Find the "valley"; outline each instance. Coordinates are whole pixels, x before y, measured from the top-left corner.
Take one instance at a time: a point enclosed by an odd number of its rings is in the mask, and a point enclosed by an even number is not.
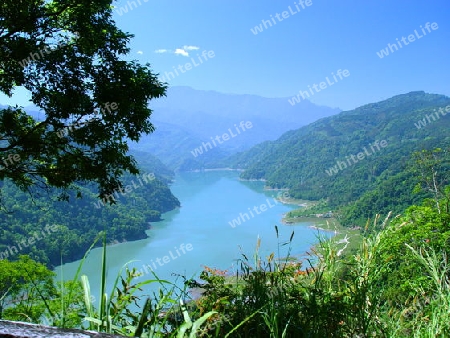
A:
[[[0,7],[0,337],[79,337],[204,338],[364,338],[449,338],[450,327],[450,88],[448,0],[409,2],[280,0],[255,2],[103,0],[2,0]]]

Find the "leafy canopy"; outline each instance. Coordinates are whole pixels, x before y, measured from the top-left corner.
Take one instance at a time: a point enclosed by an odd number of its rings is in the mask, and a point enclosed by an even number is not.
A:
[[[123,59],[130,51],[128,44],[133,36],[118,29],[111,17],[112,11],[111,0],[54,0],[3,0],[0,4],[0,91],[11,97],[17,87],[22,87],[29,91],[32,103],[45,112],[45,119],[38,120],[29,115],[20,106],[0,108],[0,180],[8,178],[24,190],[34,185],[69,189],[74,182],[96,182],[100,195],[110,194],[121,185],[120,178],[125,171],[135,174],[139,173],[134,158],[127,155],[129,141],[138,141],[141,135],[150,133],[155,129],[149,120],[152,111],[148,108],[148,100],[165,95],[166,86],[160,83],[148,64],[144,65]]]

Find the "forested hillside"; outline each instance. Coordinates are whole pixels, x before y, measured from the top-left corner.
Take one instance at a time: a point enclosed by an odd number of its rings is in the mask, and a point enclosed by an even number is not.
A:
[[[173,86],[168,89],[167,96],[158,99],[151,102],[150,107],[154,110],[152,118],[156,127],[155,132],[142,138],[138,144],[132,144],[130,148],[148,151],[159,158],[173,170],[187,171],[205,168],[216,168],[220,161],[237,152],[246,150],[259,143],[268,140],[275,140],[285,132],[308,124],[322,117],[333,115],[339,113],[340,109],[317,105],[307,100],[293,106],[289,105],[286,98],[268,98],[255,95],[246,95],[226,94],[213,91],[197,90],[189,87],[179,86]],[[250,122],[251,128],[237,131],[241,122]]]
[[[178,199],[172,194],[168,185],[173,174],[151,155],[143,153],[133,153],[141,165],[141,174],[134,177],[129,175],[124,177],[124,189],[118,191],[110,198],[102,201],[95,195],[93,186],[77,186],[83,198],[77,198],[75,190],[68,194],[69,201],[60,200],[60,194],[55,190],[50,191],[36,190],[32,196],[21,191],[8,181],[0,182],[2,209],[0,213],[1,232],[0,239],[0,258],[17,259],[19,254],[28,254],[33,258],[50,266],[58,265],[61,261],[61,254],[64,262],[68,262],[81,258],[100,232],[106,229],[108,242],[121,242],[146,238],[146,232],[151,222],[160,220],[161,213],[169,211],[181,205]],[[109,205],[109,201],[114,199],[117,204]]]
[[[235,168],[244,168],[242,179],[266,179],[268,186],[278,188],[289,188],[293,197],[313,200],[326,199],[331,208],[352,204],[361,198],[358,205],[360,209],[357,213],[353,210],[353,216],[345,215],[347,224],[353,224],[358,218],[359,222],[379,211],[400,210],[421,200],[424,196],[411,193],[417,183],[408,172],[412,163],[411,157],[414,152],[424,149],[447,148],[450,144],[449,126],[450,98],[441,95],[429,94],[422,92],[412,92],[404,95],[399,95],[384,101],[366,105],[351,111],[343,112],[335,116],[324,118],[305,127],[286,133],[276,141],[264,143],[231,158],[229,163]]]
[[[168,123],[158,122],[157,128],[155,132],[145,137],[138,143],[132,145],[133,149],[149,152],[158,158],[163,159],[165,164],[170,168],[182,171],[187,171],[199,169],[212,166],[220,160],[229,156],[231,152],[225,150],[220,147],[202,149],[202,153],[195,153],[196,148],[202,148],[202,143],[210,141],[209,137],[204,139],[190,132],[179,126]]]

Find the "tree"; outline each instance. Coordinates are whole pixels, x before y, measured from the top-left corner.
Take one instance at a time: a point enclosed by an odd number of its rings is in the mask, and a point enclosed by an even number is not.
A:
[[[449,200],[450,196],[446,187],[449,183],[447,171],[450,163],[448,150],[437,148],[433,150],[423,150],[419,152],[415,152],[413,155],[415,162],[414,171],[419,181],[414,190],[418,192],[422,189],[431,193],[432,193],[438,212],[441,213],[441,204],[444,205],[446,214],[450,212],[449,207]]]
[[[425,266],[415,258],[409,246],[417,250],[430,249],[445,256],[450,244],[450,213],[440,212],[433,200],[425,200],[422,206],[411,206],[405,211],[404,215],[394,220],[384,234],[377,258],[377,264],[385,269],[385,273],[380,278],[381,294],[393,304],[403,304],[416,290],[421,289],[425,293],[431,294],[434,289],[434,284]]]
[[[11,310],[11,305],[16,308],[20,306],[22,314],[26,308],[31,310],[29,304],[37,299],[45,300],[50,298],[55,292],[53,284],[54,273],[46,268],[45,265],[36,262],[25,255],[21,255],[17,262],[11,262],[5,259],[0,259],[0,318],[2,318],[3,311],[8,306]]]
[[[123,59],[130,51],[128,44],[133,36],[118,29],[111,17],[112,11],[111,0],[19,0],[3,0],[0,4],[0,91],[12,98],[15,88],[22,87],[30,92],[31,102],[45,112],[44,120],[38,120],[27,114],[22,107],[16,106],[0,110],[0,181],[9,178],[24,191],[35,185],[60,188],[64,191],[73,187],[73,182],[96,182],[100,196],[107,195],[122,186],[120,178],[124,172],[139,174],[134,158],[127,155],[129,141],[138,141],[141,135],[150,133],[155,129],[149,120],[152,111],[148,107],[149,100],[165,95],[166,87],[151,71],[149,63],[143,66],[134,61],[127,61]]]

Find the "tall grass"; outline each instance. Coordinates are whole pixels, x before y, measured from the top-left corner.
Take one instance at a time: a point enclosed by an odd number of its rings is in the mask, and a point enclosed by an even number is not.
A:
[[[83,310],[84,327],[97,331],[137,337],[189,337],[278,338],[299,337],[447,337],[450,330],[450,268],[446,251],[437,251],[429,247],[414,247],[405,243],[414,260],[421,265],[428,281],[427,289],[417,286],[403,304],[393,304],[387,300],[383,282],[389,272],[389,262],[379,259],[397,229],[390,224],[389,215],[382,223],[377,216],[372,226],[380,230],[363,238],[358,249],[350,255],[347,251],[343,256],[341,243],[337,240],[318,237],[318,244],[310,250],[308,258],[302,262],[291,258],[291,249],[294,231],[286,242],[280,240],[277,226],[275,230],[279,242],[277,252],[265,257],[260,254],[261,241],[258,237],[253,257],[249,257],[243,253],[236,272],[231,276],[219,270],[206,268],[199,277],[205,282],[202,286],[204,292],[200,298],[194,301],[189,299],[187,287],[191,282],[185,279],[184,287],[158,278],[154,271],[151,279],[136,283],[139,273],[125,264],[117,275],[109,294],[106,285],[107,258],[106,235],[102,233],[103,248],[100,266],[99,303],[96,307],[93,301],[88,276],[81,275],[82,267],[92,246],[83,258],[71,283],[61,283],[60,316],[59,325],[65,327],[73,326],[73,313],[81,291],[84,303]],[[144,295],[143,288],[151,284],[158,284],[159,290],[151,295]],[[280,248],[288,246],[287,254],[281,257]],[[51,302],[46,302],[47,311],[52,311]]]
[[[385,248],[388,238],[395,235],[395,228],[390,226],[390,215],[382,221],[377,216],[374,225],[382,231],[363,238],[357,251],[350,255],[340,256],[339,242],[318,238],[318,243],[311,252],[308,261],[309,267],[291,264],[286,259],[280,265],[271,253],[264,261],[259,254],[260,243],[258,239],[254,256],[251,262],[244,254],[241,263],[241,267],[231,287],[224,277],[210,272],[201,276],[207,283],[205,296],[198,301],[198,306],[205,311],[215,308],[219,313],[206,328],[205,337],[225,337],[229,332],[233,332],[233,337],[404,337],[445,337],[450,331],[449,317],[450,313],[449,272],[447,257],[444,252],[439,254],[431,250],[409,248],[420,262],[427,267],[429,277],[434,283],[434,293],[425,296],[424,290],[416,290],[415,298],[422,297],[421,305],[417,306],[406,315],[408,303],[391,306],[383,297],[383,284],[379,281],[385,279],[389,262],[381,264],[378,257]]]
[[[450,333],[450,266],[448,260],[447,254],[444,252],[439,253],[432,249],[420,248],[414,248],[405,243],[405,245],[410,249],[417,261],[421,263],[428,273],[428,277],[434,285],[433,294],[428,293],[422,288],[417,288],[408,302],[404,304],[404,310],[393,312],[391,316],[397,320],[390,323],[392,337],[448,337]]]
[[[129,270],[127,262],[118,273],[114,281],[111,292],[107,294],[107,256],[106,233],[102,233],[103,244],[102,249],[102,259],[100,263],[100,294],[99,305],[97,309],[94,304],[88,276],[81,274],[82,267],[90,251],[94,247],[94,243],[80,262],[74,280],[80,279],[83,290],[83,296],[86,313],[84,317],[88,329],[100,332],[119,334],[126,336],[141,337],[195,337],[201,326],[215,311],[208,312],[199,318],[195,318],[195,313],[189,314],[183,300],[188,294],[186,286],[182,290],[174,283],[161,279],[152,271],[154,278],[137,283],[133,282],[135,278],[141,276],[135,269]],[[65,328],[69,314],[67,311],[68,305],[72,303],[75,287],[68,290],[62,289],[61,299],[62,305],[61,326]],[[154,292],[153,297],[145,297],[137,294],[142,292],[144,286],[154,283],[158,284],[160,288],[158,293]],[[131,308],[138,308],[142,306],[142,310],[133,312]]]

